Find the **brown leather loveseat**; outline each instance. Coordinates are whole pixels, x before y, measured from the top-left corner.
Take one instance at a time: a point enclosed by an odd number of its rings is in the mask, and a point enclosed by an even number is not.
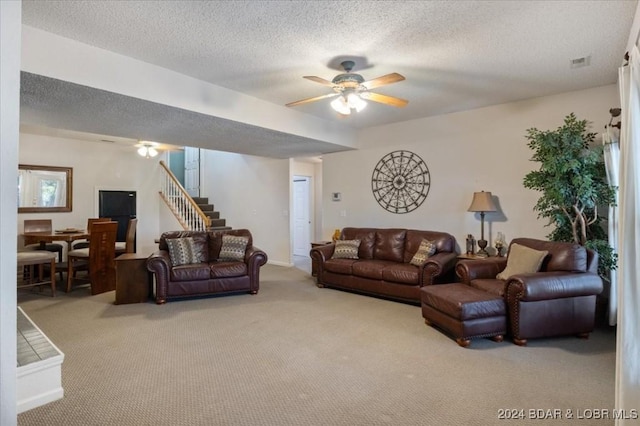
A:
[[[544,258],[538,272],[517,274],[501,279],[495,277],[507,267],[508,258],[490,258],[483,260],[463,260],[456,265],[456,273],[462,282],[473,287],[504,298],[506,303],[510,333],[516,344],[525,345],[528,339],[535,338],[566,335],[576,335],[585,338],[594,329],[595,323],[596,296],[602,292],[603,288],[602,280],[597,273],[598,257],[596,252],[574,243],[545,241],[529,238],[518,238],[511,241],[510,248],[515,244],[548,253]]]
[[[358,228],[347,227],[342,230],[340,240],[360,240],[357,259],[332,258],[336,243],[311,249],[310,255],[317,265],[317,287],[329,287],[353,291],[413,303],[420,303],[420,288],[427,285],[452,281],[457,255],[455,248],[455,238],[448,233],[405,229],[392,229]],[[423,266],[416,266],[410,263],[423,239],[433,242],[436,248],[435,254],[429,256]]]
[[[253,245],[251,233],[245,229],[237,230],[211,231],[173,231],[163,233],[159,241],[159,250],[152,254],[147,260],[147,269],[155,274],[156,282],[156,290],[155,299],[158,304],[166,303],[167,299],[184,297],[230,293],[247,292],[251,294],[257,294],[259,287],[259,268],[267,262],[267,254]],[[177,239],[192,239],[192,243],[186,251],[195,256],[198,262],[175,265],[172,261],[167,240]],[[240,252],[237,259],[220,259],[224,236],[241,237],[246,238],[246,247],[243,254]]]

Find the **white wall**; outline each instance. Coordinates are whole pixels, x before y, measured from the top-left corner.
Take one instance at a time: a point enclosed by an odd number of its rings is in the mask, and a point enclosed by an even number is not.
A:
[[[171,210],[167,207],[166,203],[159,196],[157,201],[159,213],[159,228],[158,235],[154,238],[158,238],[162,233],[166,231],[172,231],[183,230],[182,226]]]
[[[537,163],[529,161],[533,152],[526,145],[526,129],[534,127],[543,130],[554,129],[562,125],[564,117],[573,111],[579,119],[586,119],[592,122],[592,131],[600,132],[609,119],[608,109],[619,106],[617,85],[610,85],[586,90],[539,98],[473,110],[372,128],[361,131],[358,137],[358,150],[323,156],[323,235],[328,236],[335,229],[347,226],[398,227],[445,231],[450,233],[463,245],[468,232],[478,238],[480,233],[480,218],[467,211],[475,191],[489,191],[500,200],[501,213],[487,213],[485,220],[485,238],[491,242],[497,232],[503,232],[508,240],[517,237],[545,238],[551,231],[544,221],[538,220],[533,208],[539,196],[536,192],[523,188],[522,181],[525,174],[537,167]],[[380,207],[372,195],[371,180],[374,167],[383,156],[394,150],[409,150],[419,155],[427,164],[431,177],[431,187],[427,198],[419,208],[407,214],[393,214]],[[342,202],[331,202],[331,192],[342,192]],[[340,215],[341,211],[346,211],[346,218]]]
[[[19,131],[21,24],[21,1],[0,1],[0,201],[0,275],[0,425],[11,426],[16,424],[17,409],[16,402],[16,373],[17,369],[16,352],[16,250],[15,243],[17,235],[15,226],[17,207],[16,191]]]
[[[201,193],[203,197],[208,197],[210,202],[233,229],[247,228],[251,231],[255,245],[266,252],[270,263],[289,266],[291,257],[289,215],[290,183],[289,160],[273,159],[207,150],[201,150]]]
[[[87,218],[98,216],[98,200],[97,195],[99,190],[129,190],[137,192],[137,253],[151,253],[158,247],[153,241],[160,236],[159,211],[162,206],[159,195],[161,173],[159,163],[164,154],[152,159],[141,158],[132,146],[20,133],[19,162],[23,164],[73,167],[73,212],[51,213],[31,213],[18,215],[18,233],[22,232],[24,219],[52,218],[54,229],[69,227],[86,228]]]

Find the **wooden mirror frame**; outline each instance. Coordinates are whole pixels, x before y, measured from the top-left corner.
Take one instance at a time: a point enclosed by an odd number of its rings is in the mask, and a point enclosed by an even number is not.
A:
[[[66,167],[46,166],[38,165],[31,165],[19,164],[19,170],[27,170],[44,171],[58,173],[63,173],[66,179],[66,184],[65,205],[49,207],[20,207],[20,197],[22,196],[19,189],[18,198],[18,213],[40,213],[63,212],[72,212],[72,185],[73,181],[72,176],[72,167]]]

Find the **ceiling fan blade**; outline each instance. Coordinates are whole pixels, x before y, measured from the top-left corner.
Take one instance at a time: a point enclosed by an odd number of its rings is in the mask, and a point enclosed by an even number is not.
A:
[[[300,100],[286,104],[287,107],[290,107],[299,105],[316,101],[327,98],[334,97],[339,95],[339,93],[331,93],[329,94],[323,95],[305,99]]]
[[[329,87],[333,87],[334,85],[332,82],[327,80],[320,77],[314,76],[304,76],[303,78],[316,82]]]
[[[366,88],[370,89],[397,82],[405,80],[405,77],[397,73],[392,73],[367,81],[361,84]]]
[[[364,92],[360,94],[362,98],[381,103],[397,107],[403,107],[407,105],[408,101],[400,98],[369,92]]]

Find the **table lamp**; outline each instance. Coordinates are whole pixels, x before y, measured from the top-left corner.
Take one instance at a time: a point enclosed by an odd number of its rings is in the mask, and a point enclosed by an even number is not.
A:
[[[485,249],[487,245],[487,241],[484,238],[484,220],[485,212],[496,212],[496,207],[493,201],[491,192],[480,191],[482,192],[474,192],[472,203],[468,209],[469,212],[480,212],[481,220],[481,238],[477,242],[479,249],[477,255],[483,257],[487,257],[488,253]]]

